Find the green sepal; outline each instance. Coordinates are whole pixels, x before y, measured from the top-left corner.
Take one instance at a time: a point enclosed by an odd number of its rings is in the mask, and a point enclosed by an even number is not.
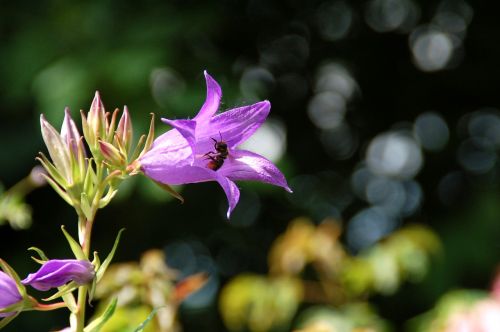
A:
[[[94,185],[97,181],[97,176],[92,166],[93,161],[97,168],[97,164],[94,159],[89,159],[88,163],[87,170],[84,181],[84,186],[83,191],[89,196],[93,196],[95,192],[95,187]]]
[[[156,307],[158,308],[154,308],[148,316],[134,331],[135,332],[143,332],[145,327],[153,318],[159,309],[163,307]]]
[[[77,259],[83,260],[87,260],[87,258],[78,242],[65,230],[65,226],[63,225],[62,224],[61,229],[69,244],[71,248],[73,253]]]
[[[0,266],[4,272],[12,278],[15,282],[19,292],[22,297],[25,298],[27,297],[27,292],[18,275],[12,267],[6,262],[2,259],[0,259]]]
[[[82,192],[81,195],[80,201],[80,205],[81,209],[85,216],[87,220],[92,220],[93,218],[93,213],[92,208],[89,201],[87,194],[84,192]]]
[[[74,206],[74,205],[71,198],[55,181],[50,177],[44,174],[42,174],[42,175],[49,184],[63,200],[67,202],[70,206]]]
[[[140,155],[142,150],[141,148],[143,145],[146,138],[146,135],[141,135],[135,148],[131,156],[130,160],[136,160],[139,156]]]
[[[112,142],[113,139],[115,135],[116,121],[118,114],[120,110],[117,107],[113,112],[110,123],[107,129],[107,132],[105,137],[105,141],[108,142]]]
[[[152,181],[156,184],[161,188],[166,191],[171,195],[177,199],[182,203],[184,203],[184,198],[175,190],[170,186],[166,184],[154,180]]]
[[[62,297],[67,294],[72,292],[74,290],[80,286],[76,283],[77,282],[72,281],[64,286],[58,287],[58,292],[57,292],[51,296],[42,300],[46,301],[50,301],[60,297]]]
[[[108,305],[102,315],[97,318],[84,328],[84,332],[98,332],[102,327],[111,317],[113,315],[116,308],[117,302],[117,298],[113,298]]]
[[[27,249],[33,251],[35,251],[40,257],[40,259],[39,259],[35,257],[31,256],[32,259],[38,263],[43,264],[50,259],[48,259],[48,258],[42,250],[36,247],[31,247]]]
[[[122,232],[126,229],[122,228],[118,233],[118,234],[115,240],[113,247],[111,251],[103,262],[101,266],[99,268],[96,273],[96,282],[99,282],[110,264],[114,256],[116,250],[119,243]]]
[[[25,301],[21,300],[19,302],[12,304],[6,307],[0,309],[0,313],[4,313],[17,312],[22,311],[24,307],[24,302]]]
[[[55,181],[61,185],[61,186],[66,187],[68,184],[67,180],[63,177],[59,171],[51,161],[41,152],[39,152],[40,157],[34,158],[39,161],[48,173]]]
[[[151,113],[151,117],[152,116],[149,130],[148,134],[144,148],[141,153],[140,156],[144,155],[151,147],[153,143],[155,134],[154,129],[154,123],[155,117],[154,113]]]
[[[4,328],[6,326],[20,314],[20,312],[18,312],[14,314],[14,315],[3,318],[0,322],[0,329]]]
[[[94,267],[95,271],[96,270],[100,267],[101,264],[100,259],[98,255],[98,252],[96,251],[94,251],[93,255],[94,257],[91,263]]]
[[[79,112],[81,113],[82,123],[82,130],[86,141],[91,149],[92,150],[95,145],[96,139],[96,138],[88,123],[88,121],[85,115],[83,109]]]
[[[88,294],[88,304],[91,305],[91,303],[94,297],[96,289],[97,282],[95,277],[92,281]]]
[[[64,302],[68,308],[72,313],[76,312],[78,307],[77,306],[75,298],[73,294],[71,293],[67,293],[62,295],[61,296]]]
[[[100,209],[103,208],[108,205],[115,196],[117,194],[118,190],[110,188],[104,197],[99,200],[99,205],[98,205]]]

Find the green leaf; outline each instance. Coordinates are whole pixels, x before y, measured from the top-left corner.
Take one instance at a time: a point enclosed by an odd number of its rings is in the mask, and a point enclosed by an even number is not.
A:
[[[80,205],[81,209],[85,216],[87,220],[92,220],[93,216],[92,210],[87,194],[84,192],[81,193]]]
[[[19,315],[20,312],[17,312],[17,313],[11,316],[3,318],[0,322],[0,329],[4,328],[6,326]]]
[[[44,174],[42,174],[42,175],[49,184],[70,206],[73,206],[74,205],[70,197],[53,179],[48,176]]]
[[[151,320],[160,308],[164,308],[162,307],[157,307],[159,308],[154,308],[148,316],[134,331],[135,332],[143,332],[146,326]]]
[[[32,256],[31,258],[37,262],[41,264],[42,264],[49,260],[48,258],[42,250],[36,247],[31,247],[27,249],[33,251],[37,252],[40,257],[40,259],[36,258]]]
[[[156,181],[153,180],[153,182],[159,186],[161,188],[166,191],[174,197],[178,199],[181,203],[184,203],[184,198],[176,191],[170,186],[166,184]]]
[[[26,290],[20,279],[18,275],[12,267],[6,262],[2,259],[0,259],[0,266],[4,272],[14,279],[21,296],[24,298],[27,296]]]
[[[102,315],[93,321],[86,327],[84,328],[84,332],[98,332],[106,322],[110,319],[114,312],[116,308],[117,300],[117,298],[113,298]]]
[[[63,225],[62,224],[61,229],[65,236],[76,258],[82,260],[87,260],[87,258],[83,252],[81,247],[79,243],[65,230],[65,226]]]
[[[42,300],[46,301],[50,301],[55,299],[59,297],[62,297],[67,294],[72,292],[74,290],[80,286],[75,282],[73,281],[61,287],[58,287],[58,292],[57,292],[51,296]]]
[[[96,274],[96,282],[99,282],[112,260],[114,256],[116,250],[119,243],[122,232],[126,229],[122,228],[119,232],[115,240],[113,247],[111,251],[97,271]]]

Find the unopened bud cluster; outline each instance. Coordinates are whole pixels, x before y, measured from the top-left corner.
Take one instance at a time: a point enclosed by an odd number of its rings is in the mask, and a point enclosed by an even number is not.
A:
[[[67,108],[60,133],[41,115],[41,129],[43,138],[49,152],[50,160],[41,152],[38,159],[47,171],[47,181],[65,201],[76,209],[79,215],[88,219],[93,219],[97,209],[106,206],[116,194],[118,184],[128,176],[136,174],[139,170],[137,161],[151,146],[154,136],[153,117],[148,135],[142,135],[134,149],[132,149],[133,132],[131,119],[126,105],[118,121],[120,110],[116,109],[112,114],[106,112],[98,91],[95,96],[88,113],[81,111],[83,137],[80,133]],[[86,149],[87,145],[90,153]]]

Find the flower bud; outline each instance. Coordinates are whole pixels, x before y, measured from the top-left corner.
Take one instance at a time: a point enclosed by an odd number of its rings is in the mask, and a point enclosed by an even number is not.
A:
[[[129,150],[132,142],[133,132],[132,124],[128,110],[127,106],[124,106],[124,109],[116,131],[116,134],[119,140],[121,140],[122,145],[125,147],[127,154]]]
[[[101,141],[99,141],[99,147],[101,152],[103,156],[111,165],[116,166],[120,166],[124,164],[125,162],[125,158],[116,147],[109,143]]]
[[[89,137],[86,137],[87,141],[90,146],[97,146],[98,139],[104,137],[106,129],[106,119],[105,110],[104,106],[102,102],[98,91],[96,91],[95,96],[92,103],[86,119],[87,120],[88,128],[90,133]]]
[[[1,271],[0,272],[0,310],[22,301],[23,299],[21,295],[13,278],[12,278],[7,274]],[[10,316],[14,314],[14,312],[10,313],[0,313],[0,317],[5,317]]]
[[[61,136],[57,131],[45,118],[43,113],[40,118],[41,130],[43,139],[45,143],[52,161],[57,169],[63,177],[67,180],[71,180],[71,167],[70,156],[68,151],[68,147],[63,140]]]
[[[29,274],[27,278],[22,281],[22,284],[29,285],[38,290],[44,291],[61,286],[73,280],[77,285],[83,285],[91,282],[95,275],[94,267],[89,261],[83,260],[68,259],[66,260],[50,260],[44,263],[40,269],[35,273]]]
[[[75,157],[78,156],[78,142],[80,139],[80,134],[75,124],[75,123],[71,117],[68,106],[65,109],[65,115],[61,129],[60,135],[62,139],[66,144]]]

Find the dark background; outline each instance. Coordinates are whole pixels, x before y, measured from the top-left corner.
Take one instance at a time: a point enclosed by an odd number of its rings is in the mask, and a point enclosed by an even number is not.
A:
[[[80,109],[88,110],[95,90],[99,90],[107,110],[128,105],[137,132],[146,132],[150,111],[167,118],[195,116],[205,96],[204,68],[223,86],[222,110],[268,98],[272,102],[271,123],[286,135],[286,142],[278,136],[252,147],[254,151],[269,144],[285,149],[276,161],[295,193],[291,195],[278,188],[241,182],[241,200],[230,222],[225,220],[226,198],[216,183],[188,185],[181,190],[186,202],[182,205],[141,178],[125,185],[119,197],[107,208],[99,212],[94,233],[94,248],[107,253],[119,228],[127,227],[115,261],[137,260],[143,250],[165,247],[171,264],[186,273],[206,269],[217,272],[219,286],[240,272],[267,273],[266,255],[270,244],[295,216],[307,215],[317,223],[327,216],[340,219],[346,230],[343,240],[354,253],[409,222],[423,222],[437,231],[446,249],[422,284],[405,284],[396,295],[372,299],[381,315],[397,326],[430,308],[440,295],[453,288],[488,288],[500,257],[500,226],[498,149],[500,145],[500,65],[499,21],[493,8],[485,8],[481,2],[445,1],[152,1],[67,1],[3,1],[0,5],[0,179],[6,188],[16,183],[33,168],[38,151],[45,151],[39,129],[39,116],[42,112],[59,129],[65,105],[70,107],[76,120]],[[370,144],[383,133],[399,133],[414,143],[410,152],[421,155],[421,164],[411,160],[397,171],[380,169],[375,175],[407,188],[408,182],[421,188],[414,207],[393,212],[372,233],[351,231],[350,222],[368,207],[394,205],[388,187],[370,199],[352,187],[354,172],[370,164]],[[62,223],[76,233],[75,213],[47,186],[27,197],[34,210],[34,225],[28,230],[18,232],[4,225],[0,230],[0,255],[23,276],[35,268],[26,247],[42,247],[51,258],[71,255],[58,228]],[[215,295],[183,309],[181,316],[186,331],[223,331]],[[46,330],[66,326],[63,312],[24,313],[6,331]],[[430,129],[415,135],[416,119],[432,110],[447,130]],[[325,68],[337,68],[327,74],[344,82],[325,89],[318,82]],[[425,139],[440,146],[431,150],[423,143]],[[386,152],[398,160],[398,153],[386,146]],[[157,121],[157,133],[169,129]]]

